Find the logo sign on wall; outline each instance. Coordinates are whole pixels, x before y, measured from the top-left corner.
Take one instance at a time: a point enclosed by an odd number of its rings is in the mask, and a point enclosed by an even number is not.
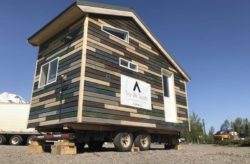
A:
[[[122,105],[126,105],[135,107],[140,108],[151,110],[152,109],[151,102],[151,85],[147,83],[130,77],[123,75],[121,75],[121,98],[120,96],[121,103]]]

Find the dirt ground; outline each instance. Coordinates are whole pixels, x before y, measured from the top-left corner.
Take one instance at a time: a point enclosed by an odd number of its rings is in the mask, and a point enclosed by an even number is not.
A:
[[[229,163],[250,164],[250,147],[225,147],[209,145],[181,145],[181,150],[164,150],[162,145],[152,145],[151,150],[142,152],[127,152],[123,153],[119,152],[115,152],[112,145],[105,145],[104,151],[98,152],[91,152],[87,151],[87,147],[85,152],[80,154],[74,155],[66,155],[62,156],[58,155],[53,155],[49,153],[37,154],[33,154],[27,153],[27,146],[6,146],[0,145],[0,164],[15,164],[13,163],[22,164],[30,164],[37,163],[44,164],[42,163],[48,164],[52,163],[57,164],[66,163],[64,164],[72,163],[76,164],[81,163],[86,163],[97,164],[101,163],[108,164],[113,163],[117,164],[121,163],[130,164],[138,163],[148,164],[146,163],[155,164],[165,163],[178,164],[186,164],[190,163],[195,164],[205,164],[214,163],[218,164],[225,163]]]

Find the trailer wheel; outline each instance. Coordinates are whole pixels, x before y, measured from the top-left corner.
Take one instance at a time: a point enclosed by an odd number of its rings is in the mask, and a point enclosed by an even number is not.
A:
[[[32,141],[32,140],[34,136],[31,136],[27,137],[26,141],[26,145],[31,145]]]
[[[89,142],[88,145],[90,150],[93,151],[100,151],[101,150],[104,143],[105,142],[99,141],[94,141],[96,142],[93,141],[91,142]]]
[[[166,150],[170,149],[174,149],[176,145],[172,145],[172,144],[165,143],[164,146],[164,147]]]
[[[23,138],[19,135],[15,135],[11,137],[9,141],[10,145],[21,145],[23,142]]]
[[[141,151],[149,150],[150,149],[151,141],[151,136],[148,134],[145,133],[137,135],[134,141],[134,145],[137,147],[139,147]]]
[[[133,135],[131,133],[125,132],[119,132],[121,133],[117,133],[117,135],[115,137],[113,142],[116,150],[119,151],[123,152],[130,151],[132,147],[133,143]]]
[[[176,146],[177,145],[179,144],[178,138],[176,137],[171,137],[171,139],[170,137],[164,145],[164,148],[167,149],[174,149]]]
[[[85,143],[76,143],[77,153],[81,153],[84,152]]]
[[[7,141],[5,136],[4,135],[0,135],[0,145],[4,145],[6,142]]]

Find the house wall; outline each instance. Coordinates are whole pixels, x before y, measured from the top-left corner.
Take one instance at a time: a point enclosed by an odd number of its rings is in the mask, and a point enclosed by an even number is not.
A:
[[[187,118],[188,118],[186,93],[185,82],[184,78],[176,71],[166,58],[154,45],[134,22],[131,18],[97,15],[91,14],[89,18],[86,67],[84,87],[83,110],[83,122],[104,123],[120,125],[127,125],[148,127],[170,129],[176,129],[176,127],[184,128],[188,128]],[[152,110],[148,110],[125,106],[120,104],[120,78],[121,74],[141,80],[151,84],[152,104]],[[179,124],[166,123],[164,117],[163,89],[162,88],[162,68],[170,71],[174,73],[174,77],[178,120]],[[129,31],[129,43],[120,40],[102,31],[101,30],[101,25],[105,24],[109,25]],[[139,65],[139,72],[134,72],[119,66],[119,57],[132,61],[133,61]]]
[[[70,26],[62,31],[56,34],[49,40],[42,44],[39,48],[39,52],[37,60],[35,75],[34,80],[31,107],[29,118],[29,122],[28,126],[32,127],[59,123],[59,112],[62,111],[60,116],[61,120],[60,122],[75,121],[77,115],[77,111],[79,83],[82,52],[83,21],[82,19],[74,23]],[[44,87],[39,88],[40,69],[42,65],[56,58],[59,57],[59,64],[58,68],[57,81]],[[62,85],[61,80],[61,75],[66,75],[67,79],[63,82],[64,90],[60,98],[60,92]],[[74,39],[70,40],[65,39],[69,35]]]
[[[88,24],[86,63],[81,63],[82,59],[82,48],[85,48],[82,43],[83,39],[83,18],[60,32],[40,46],[34,80],[31,107],[28,127],[51,125],[60,123],[80,121],[77,117],[82,112],[82,122],[106,124],[127,125],[177,130],[178,129],[188,129],[188,116],[186,92],[186,82],[180,73],[178,73],[165,57],[150,40],[131,18],[98,15],[90,14]],[[151,85],[152,110],[148,110],[125,106],[120,104],[120,75],[124,75],[145,81]],[[162,82],[162,68],[174,73],[175,90],[176,98],[178,123],[165,123]],[[59,63],[57,81],[42,88],[38,88],[41,66],[59,56]],[[120,40],[102,31],[101,32],[101,25],[106,24],[129,31],[129,43]],[[119,66],[119,57],[136,62],[139,66],[139,72],[134,72]],[[79,94],[81,66],[85,68],[84,76],[80,81],[84,81],[83,104],[81,112],[79,112],[78,102],[83,97]],[[63,84],[65,89],[60,100],[59,92],[62,86],[60,80],[60,75],[66,75],[67,79]],[[65,37],[69,35],[73,36],[73,40],[69,42],[65,42]]]

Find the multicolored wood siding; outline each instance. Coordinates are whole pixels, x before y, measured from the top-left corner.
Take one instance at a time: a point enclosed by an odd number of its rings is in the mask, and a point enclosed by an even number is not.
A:
[[[28,126],[31,127],[41,126],[51,124],[56,124],[60,122],[76,121],[78,101],[78,94],[79,86],[82,51],[83,22],[82,18],[76,22],[69,27],[58,33],[49,40],[42,44],[39,49],[39,54],[37,59],[36,70],[34,80],[31,107]],[[43,87],[39,88],[40,69],[42,65],[56,58],[59,58],[58,72],[57,77],[57,81],[53,83]],[[62,82],[61,75],[65,75],[67,79]],[[61,95],[59,94],[63,86],[63,91]],[[71,36],[70,40],[65,37]]]
[[[160,129],[179,130],[188,128],[188,112],[186,90],[186,83],[185,79],[174,67],[133,20],[132,18],[113,16],[109,16],[93,14],[89,14],[87,36],[87,46],[83,46],[83,18],[66,29],[60,32],[40,46],[35,75],[34,82],[31,106],[31,110],[29,118],[29,127],[43,126],[69,122],[76,122],[78,114],[78,103],[79,97],[83,97],[79,93],[80,73],[81,67],[85,67],[85,76],[80,80],[84,80],[83,104],[82,117],[82,123],[90,123],[146,127]],[[152,110],[148,110],[126,106],[120,104],[120,75],[124,75],[144,81],[151,85]],[[165,122],[164,113],[164,109],[162,79],[162,68],[174,73],[175,90],[176,98],[178,123],[171,123]],[[38,88],[40,69],[43,64],[59,56],[59,64],[57,82],[51,84],[41,88]],[[101,25],[108,25],[128,31],[129,31],[129,43],[123,41],[102,31]],[[138,64],[140,70],[135,72],[119,66],[119,57],[123,58]],[[64,90],[60,98],[60,91],[62,87],[60,79],[61,74],[68,76],[63,85]],[[87,49],[86,54],[86,63],[81,63],[82,51],[83,47]],[[73,36],[73,40],[67,41],[66,36]]]
[[[187,118],[188,118],[186,93],[185,82],[184,78],[178,73],[170,63],[132,19],[123,17],[98,15],[91,14],[89,17],[87,51],[87,56],[86,65],[83,107],[83,122],[104,123],[120,125],[124,125],[148,127],[156,128],[173,129],[177,127],[182,127],[187,128],[188,126]],[[151,84],[152,102],[152,111],[126,106],[120,104],[120,75],[124,75],[144,81]],[[164,113],[163,93],[162,82],[162,68],[174,73],[177,109],[178,123],[176,124],[165,122]],[[129,43],[123,41],[102,31],[101,28],[102,25],[107,25],[129,31]],[[139,72],[135,72],[119,66],[119,57],[135,62],[139,65]]]

